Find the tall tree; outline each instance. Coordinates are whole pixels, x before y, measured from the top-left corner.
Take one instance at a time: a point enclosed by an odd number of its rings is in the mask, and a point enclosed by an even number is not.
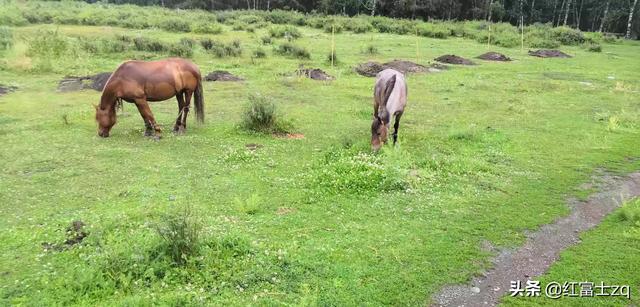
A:
[[[608,0],[606,4],[606,5],[603,16],[601,22],[599,30],[599,32],[603,32],[605,23],[607,19],[610,5],[610,0]]]
[[[627,28],[626,34],[625,37],[626,39],[630,39],[631,38],[631,34],[633,18],[634,13],[638,0],[634,0],[633,5],[631,5],[629,13]]]
[[[568,0],[567,3],[566,13],[565,14],[563,26],[566,26],[568,21],[568,18],[570,11],[572,0]]]

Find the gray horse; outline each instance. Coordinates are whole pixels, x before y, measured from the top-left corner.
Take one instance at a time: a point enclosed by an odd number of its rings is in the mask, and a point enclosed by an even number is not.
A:
[[[374,151],[379,150],[383,144],[387,142],[388,131],[392,115],[395,117],[393,140],[394,145],[396,144],[400,119],[404,111],[407,101],[407,87],[404,76],[401,72],[391,69],[385,69],[377,74],[374,92],[374,106],[373,121],[371,127],[371,144]]]

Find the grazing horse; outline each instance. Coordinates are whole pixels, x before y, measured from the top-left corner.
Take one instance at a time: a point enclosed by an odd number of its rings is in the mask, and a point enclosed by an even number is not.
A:
[[[184,133],[192,95],[195,99],[196,117],[199,122],[204,122],[204,112],[201,74],[198,67],[188,60],[176,58],[156,61],[126,61],[119,66],[106,83],[102,93],[100,104],[95,106],[98,125],[98,135],[102,137],[108,137],[111,129],[116,124],[116,107],[123,100],[136,105],[144,121],[145,127],[145,136],[160,137],[161,130],[154,118],[148,103],[150,101],[164,101],[176,95],[178,103],[178,115],[173,129],[175,133]]]
[[[400,119],[404,111],[407,101],[407,87],[404,76],[401,72],[391,69],[385,69],[377,74],[374,92],[374,104],[373,121],[371,127],[371,144],[374,151],[379,150],[383,144],[387,142],[388,131],[391,120],[391,116],[395,117],[393,140],[394,145],[396,144]]]

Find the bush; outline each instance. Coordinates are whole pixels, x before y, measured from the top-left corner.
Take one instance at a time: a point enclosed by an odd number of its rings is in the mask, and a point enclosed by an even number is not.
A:
[[[296,27],[292,26],[274,26],[269,29],[269,33],[271,37],[277,38],[281,38],[296,39],[301,37],[301,33],[300,32]]]
[[[346,29],[355,33],[365,33],[370,32],[373,28],[373,27],[370,22],[367,21],[359,17],[354,17],[352,18],[348,18],[346,23],[344,25]]]
[[[196,45],[196,41],[195,40],[191,38],[184,37],[182,38],[181,38],[179,43],[184,46],[189,47],[187,48],[191,49]]]
[[[5,1],[2,5],[3,8],[0,11],[0,25],[15,26],[25,26],[29,21],[20,14],[20,9],[12,5],[8,4]]]
[[[6,50],[12,47],[13,45],[13,33],[11,29],[11,28],[4,26],[0,26],[0,50]]]
[[[246,105],[242,120],[241,127],[250,131],[264,133],[283,133],[287,132],[288,125],[279,120],[276,110],[276,105],[272,102],[266,99],[265,97],[258,94],[258,95],[249,95],[249,103]]]
[[[206,50],[211,50],[214,46],[215,45],[220,43],[216,41],[209,38],[204,38],[200,40],[200,42],[201,46]]]
[[[156,230],[162,241],[161,249],[175,264],[180,265],[186,264],[189,258],[198,254],[200,247],[200,237],[201,225],[189,211],[187,210],[179,214],[172,214],[164,216],[161,223],[156,226]]]
[[[265,50],[259,47],[253,52],[253,57],[256,58],[263,58],[267,57],[267,54]]]
[[[378,48],[373,45],[369,45],[367,46],[366,46],[363,52],[363,53],[371,55],[374,55],[379,53]]]
[[[193,53],[192,47],[185,45],[181,42],[180,43],[172,44],[168,46],[167,51],[169,55],[179,57],[190,57],[194,54]]]
[[[441,39],[445,39],[449,37],[452,33],[451,29],[446,26],[442,24],[434,23],[423,23],[416,27],[418,35],[428,37]]]
[[[530,38],[530,39],[525,41],[528,45],[529,47],[536,48],[554,49],[560,47],[560,42],[553,40],[535,37]]]
[[[567,27],[558,27],[552,29],[551,34],[553,39],[558,41],[564,45],[577,45],[581,44],[585,42],[585,38],[582,32],[578,30]]]
[[[276,49],[277,53],[284,56],[288,56],[301,59],[310,59],[310,54],[305,48],[301,47],[299,47],[290,43],[285,43],[281,45]]]
[[[182,19],[176,18],[172,18],[168,19],[165,19],[161,21],[158,25],[161,29],[168,31],[175,32],[189,32],[191,29],[190,24]]]
[[[620,41],[616,36],[612,35],[604,35],[602,39],[604,43],[610,43],[612,44],[620,42]]]
[[[219,41],[214,40],[207,38],[200,40],[201,46],[206,50],[214,55],[219,58],[228,57],[226,56],[236,57],[241,56],[243,51],[241,44],[239,40],[234,40],[233,42],[226,44]]]
[[[327,63],[332,64],[330,63],[337,64],[339,63],[337,55],[334,51],[334,53],[329,52],[331,53],[328,53],[326,59]]]
[[[261,37],[262,44],[266,45],[268,44],[272,44],[272,40],[271,36],[265,36]]]
[[[168,46],[164,43],[159,40],[146,37],[138,36],[133,39],[134,46],[136,50],[140,51],[159,52],[163,52],[167,50]]]
[[[206,34],[219,34],[223,32],[223,28],[220,24],[214,23],[201,22],[195,24],[192,29],[193,33]]]
[[[592,52],[602,52],[602,48],[600,44],[596,43],[589,43],[591,44],[587,44],[586,47],[587,51]]]
[[[333,33],[337,34],[342,32],[343,28],[343,26],[341,23],[335,22],[331,22],[333,23],[327,23],[323,28],[325,33]]]

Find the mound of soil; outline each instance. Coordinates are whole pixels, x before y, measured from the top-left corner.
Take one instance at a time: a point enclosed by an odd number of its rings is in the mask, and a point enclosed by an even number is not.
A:
[[[112,73],[110,72],[104,72],[93,75],[77,77],[78,76],[68,76],[61,80],[58,85],[58,92],[65,92],[78,91],[84,89],[92,89],[98,91],[102,91],[106,83],[110,77]]]
[[[434,59],[437,61],[443,63],[458,65],[475,65],[475,63],[467,59],[454,55],[444,55]]]
[[[476,58],[489,61],[512,61],[512,59],[503,54],[502,54],[495,52],[488,52],[486,53],[481,55]]]
[[[327,73],[320,69],[314,68],[316,69],[306,69],[301,67],[300,69],[295,72],[300,76],[305,76],[312,79],[317,80],[334,80],[335,78]]]
[[[13,86],[10,86],[0,85],[0,96],[7,94],[16,90],[17,90],[17,87]]]
[[[220,71],[215,71],[211,72],[206,76],[204,77],[205,81],[228,81],[232,82],[243,81],[244,79],[234,75],[227,71],[218,70]]]
[[[376,62],[371,61],[364,63],[360,64],[355,67],[355,71],[360,75],[370,77],[374,77],[381,71],[388,68],[394,69],[403,73],[413,73],[432,72],[436,72],[445,69],[439,65],[433,65],[429,67],[409,61],[401,60],[394,60],[383,64]]]
[[[540,49],[542,50],[530,51],[528,53],[529,55],[544,58],[549,58],[553,57],[562,58],[569,58],[573,57],[569,55],[562,52],[558,50],[550,50]]]
[[[85,230],[85,223],[79,220],[74,220],[66,229],[66,239],[63,244],[47,243],[48,242],[42,243],[42,247],[46,250],[50,250],[61,251],[80,243],[90,234]]]

